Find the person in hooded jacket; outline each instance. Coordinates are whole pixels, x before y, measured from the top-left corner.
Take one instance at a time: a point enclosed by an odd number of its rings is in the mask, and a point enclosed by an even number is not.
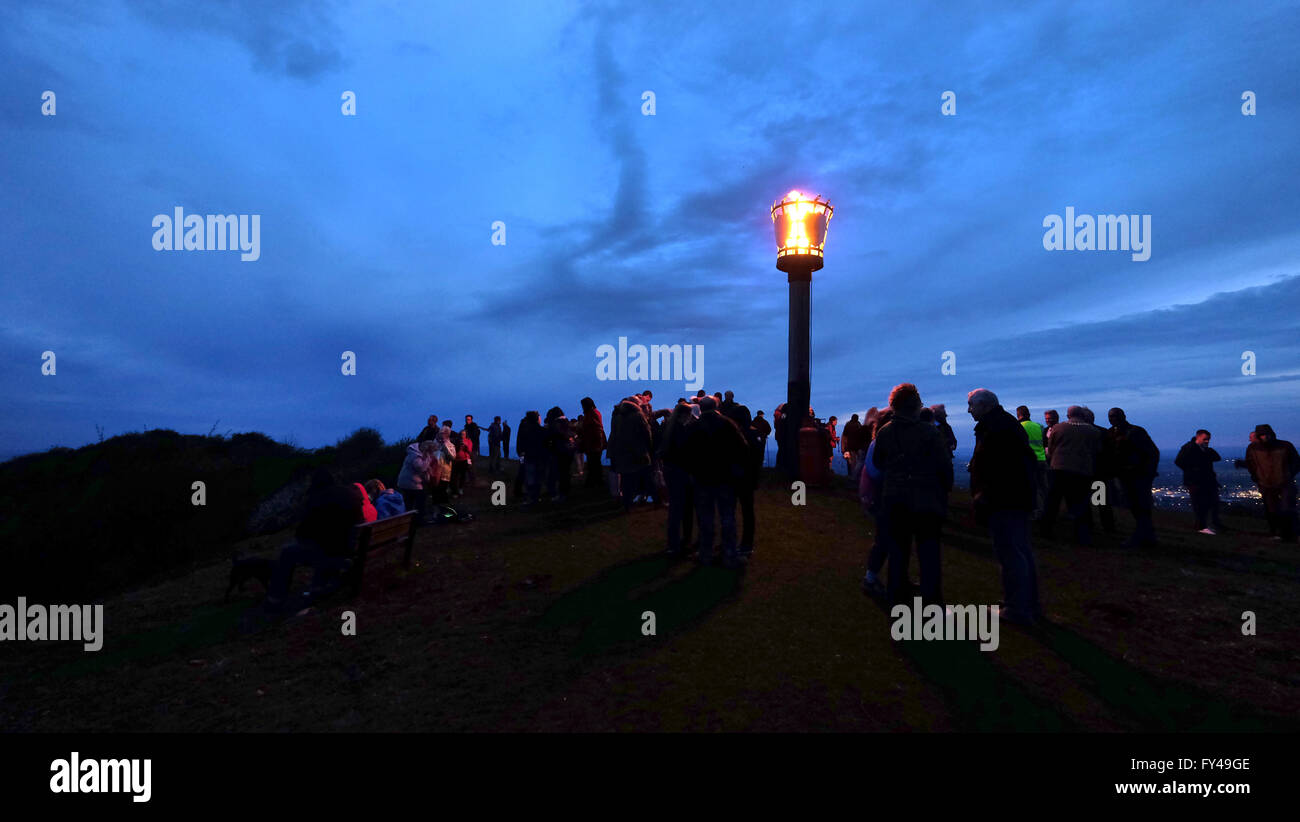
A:
[[[1210,446],[1211,434],[1208,430],[1199,429],[1193,438],[1182,446],[1175,460],[1175,465],[1183,471],[1183,484],[1189,493],[1198,532],[1207,535],[1216,535],[1216,530],[1223,527],[1219,519],[1220,489],[1214,463],[1221,460],[1220,455]]]
[[[397,480],[397,489],[403,498],[406,511],[419,511],[422,519],[426,509],[425,500],[432,469],[432,464],[437,442],[431,439],[410,444],[407,449],[402,467]]]
[[[1277,439],[1274,431],[1268,423],[1255,426],[1255,440],[1246,449],[1245,463],[1262,496],[1273,539],[1294,543],[1297,538],[1297,490],[1296,477],[1300,470],[1300,456],[1291,442]]]
[[[449,423],[445,423],[439,432],[434,451],[431,456],[430,479],[433,495],[433,501],[440,506],[450,502],[451,484],[457,451],[454,435]]]
[[[602,415],[591,397],[584,397],[581,401],[582,412],[578,435],[579,447],[585,456],[585,487],[599,487],[604,485],[603,468],[601,457],[607,444]]]
[[[382,519],[401,514],[406,512],[404,498],[394,489],[387,488],[377,477],[365,482],[365,490],[370,498],[376,513],[377,519]]]

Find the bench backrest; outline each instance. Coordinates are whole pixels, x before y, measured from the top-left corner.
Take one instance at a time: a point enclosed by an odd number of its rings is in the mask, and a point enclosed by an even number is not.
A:
[[[358,550],[368,550],[404,541],[410,537],[415,523],[415,518],[418,512],[413,511],[354,526],[354,544]]]

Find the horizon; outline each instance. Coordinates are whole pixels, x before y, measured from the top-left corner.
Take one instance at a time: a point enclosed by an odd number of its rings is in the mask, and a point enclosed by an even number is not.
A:
[[[462,8],[449,3],[376,15],[362,4],[217,7],[182,0],[159,10],[19,2],[1,36],[2,240],[9,257],[0,345],[4,363],[0,460],[150,427],[202,434],[213,425],[321,448],[366,425],[391,442],[417,432],[429,414],[517,422],[525,409],[558,405],[573,417],[585,395],[606,415],[617,399],[649,386],[667,405],[687,380],[598,380],[601,347],[618,343],[703,346],[703,385],[767,412],[786,398],[786,277],[776,270],[769,207],[789,189],[822,193],[834,204],[824,264],[812,280],[812,405],[824,419],[882,405],[893,384],[916,382],[927,405],[943,401],[962,447],[973,437],[964,397],[978,386],[994,390],[1008,410],[1120,406],[1166,451],[1207,427],[1218,450],[1245,448],[1248,431],[1267,421],[1282,439],[1300,439],[1297,238],[1300,96],[1294,6],[1283,1],[1186,11],[1171,2],[1076,17],[1067,3],[952,10],[787,6],[646,9],[630,3]],[[157,227],[176,214],[250,216],[222,250],[174,250],[182,226]],[[1047,236],[1061,216],[1130,215],[1133,233]],[[44,351],[56,353],[56,374],[42,374]],[[43,115],[44,91],[56,92],[56,111]],[[340,372],[352,352],[356,375]]]

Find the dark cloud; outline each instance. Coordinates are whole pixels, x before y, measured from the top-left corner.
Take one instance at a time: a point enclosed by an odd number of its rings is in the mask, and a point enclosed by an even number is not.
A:
[[[164,0],[164,2],[131,2],[132,6],[142,19],[177,34],[205,33],[233,40],[249,52],[257,69],[268,73],[281,74],[300,80],[312,80],[343,66],[343,58],[338,46],[343,34],[333,20],[336,9],[333,3],[322,0],[232,0],[220,4],[197,0]]]

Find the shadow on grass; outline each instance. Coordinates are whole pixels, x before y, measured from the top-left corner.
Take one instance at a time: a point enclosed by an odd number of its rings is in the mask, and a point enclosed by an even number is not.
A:
[[[105,648],[98,652],[82,654],[72,661],[59,666],[52,672],[52,676],[77,677],[98,672],[126,664],[153,661],[195,650],[221,642],[236,633],[243,616],[250,608],[245,600],[201,606],[182,622],[163,626],[143,633],[106,639]]]
[[[572,651],[575,655],[585,657],[603,654],[616,649],[630,649],[638,645],[643,647],[679,633],[697,623],[721,603],[739,591],[744,571],[698,566],[683,576],[674,578],[670,574],[673,563],[662,555],[653,555],[615,566],[563,596],[542,617],[539,625],[551,631],[578,631]],[[647,636],[642,633],[646,611],[654,613],[655,635]]]
[[[1300,730],[1300,723],[1263,717],[1252,707],[1199,693],[1191,688],[1149,675],[1124,662],[1089,640],[1061,626],[1048,624],[1033,630],[1030,635],[1085,676],[1090,690],[1111,708],[1129,719],[1137,730],[1161,732],[1252,732]]]
[[[913,664],[920,674],[938,687],[953,710],[953,718],[958,730],[986,732],[1027,731],[1058,732],[1079,730],[1076,725],[1061,715],[1058,708],[1036,698],[1023,688],[1005,671],[993,663],[988,652],[980,651],[978,641],[896,641],[893,646]],[[888,604],[882,599],[872,599],[886,617],[886,630],[892,625]]]

